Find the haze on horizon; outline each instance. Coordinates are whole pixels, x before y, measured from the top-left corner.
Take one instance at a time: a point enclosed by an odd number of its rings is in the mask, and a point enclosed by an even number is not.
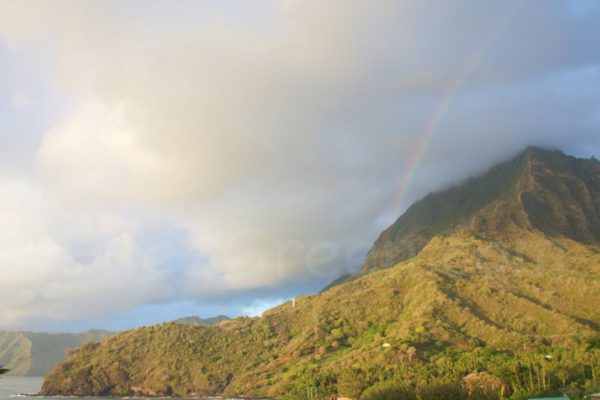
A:
[[[593,0],[432,1],[286,0],[142,1],[56,1],[0,0],[0,290],[3,294],[0,329],[71,331],[93,328],[122,329],[195,314],[200,316],[252,314],[299,294],[314,292],[344,272],[356,270],[377,234],[396,219],[410,203],[428,193],[472,176],[532,145],[557,148],[577,156],[600,155],[600,4]]]

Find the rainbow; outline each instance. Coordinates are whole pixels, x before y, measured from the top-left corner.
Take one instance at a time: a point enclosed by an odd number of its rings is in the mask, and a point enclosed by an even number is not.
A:
[[[456,99],[461,90],[468,81],[473,72],[480,63],[487,50],[492,43],[506,27],[518,8],[518,3],[498,18],[490,31],[476,48],[472,55],[462,67],[456,77],[451,83],[438,105],[434,110],[418,136],[410,157],[407,161],[399,183],[399,187],[395,195],[390,212],[394,215],[399,215],[408,204],[405,204],[407,195],[414,183],[420,166],[435,136]]]

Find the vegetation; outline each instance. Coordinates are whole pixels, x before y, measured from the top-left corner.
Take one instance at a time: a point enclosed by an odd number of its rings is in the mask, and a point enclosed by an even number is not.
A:
[[[584,237],[572,231],[588,227],[588,214],[600,213],[600,165],[531,149],[516,165],[488,178],[497,183],[510,182],[492,196],[472,181],[466,184],[471,194],[484,193],[485,201],[472,201],[454,222],[444,222],[445,229],[430,237],[415,256],[390,267],[348,279],[319,294],[296,298],[294,308],[290,302],[266,311],[261,318],[239,318],[208,327],[174,324],[164,324],[122,333],[96,344],[89,344],[72,353],[45,379],[43,394],[108,395],[173,395],[182,396],[216,394],[274,397],[284,399],[324,399],[336,395],[368,400],[401,399],[525,399],[529,396],[567,392],[575,399],[600,388],[600,316],[598,298],[600,291],[600,251],[591,226]],[[526,193],[569,216],[570,230],[560,224],[544,230],[536,228],[545,224],[530,221],[533,211],[523,203]],[[457,207],[459,197],[460,188],[454,188],[448,202]],[[440,211],[444,202],[442,196],[433,203]],[[543,184],[550,175],[556,178],[550,186]],[[577,194],[584,190],[580,178],[584,176],[586,196]],[[560,190],[569,186],[571,198]],[[560,193],[560,205],[551,193]]]

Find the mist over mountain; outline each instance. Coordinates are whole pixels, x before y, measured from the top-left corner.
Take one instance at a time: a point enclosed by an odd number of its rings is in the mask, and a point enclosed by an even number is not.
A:
[[[170,323],[123,332],[102,342],[81,347],[48,375],[42,393],[52,395],[226,395],[300,397],[306,394],[364,396],[382,389],[381,382],[393,382],[419,391],[425,399],[423,382],[460,382],[487,393],[485,399],[503,395],[525,396],[555,390],[568,379],[573,390],[592,390],[597,383],[594,373],[600,366],[600,318],[597,295],[600,291],[600,238],[597,224],[600,208],[600,163],[594,159],[577,159],[557,151],[529,148],[518,156],[461,185],[427,196],[412,206],[380,236],[369,253],[361,274],[315,295],[302,296],[265,312],[260,318],[236,318],[209,327]]]

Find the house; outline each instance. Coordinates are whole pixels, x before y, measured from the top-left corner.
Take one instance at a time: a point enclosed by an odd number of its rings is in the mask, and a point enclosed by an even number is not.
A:
[[[586,397],[587,399],[592,400],[600,400],[600,392],[592,394],[591,394]]]

